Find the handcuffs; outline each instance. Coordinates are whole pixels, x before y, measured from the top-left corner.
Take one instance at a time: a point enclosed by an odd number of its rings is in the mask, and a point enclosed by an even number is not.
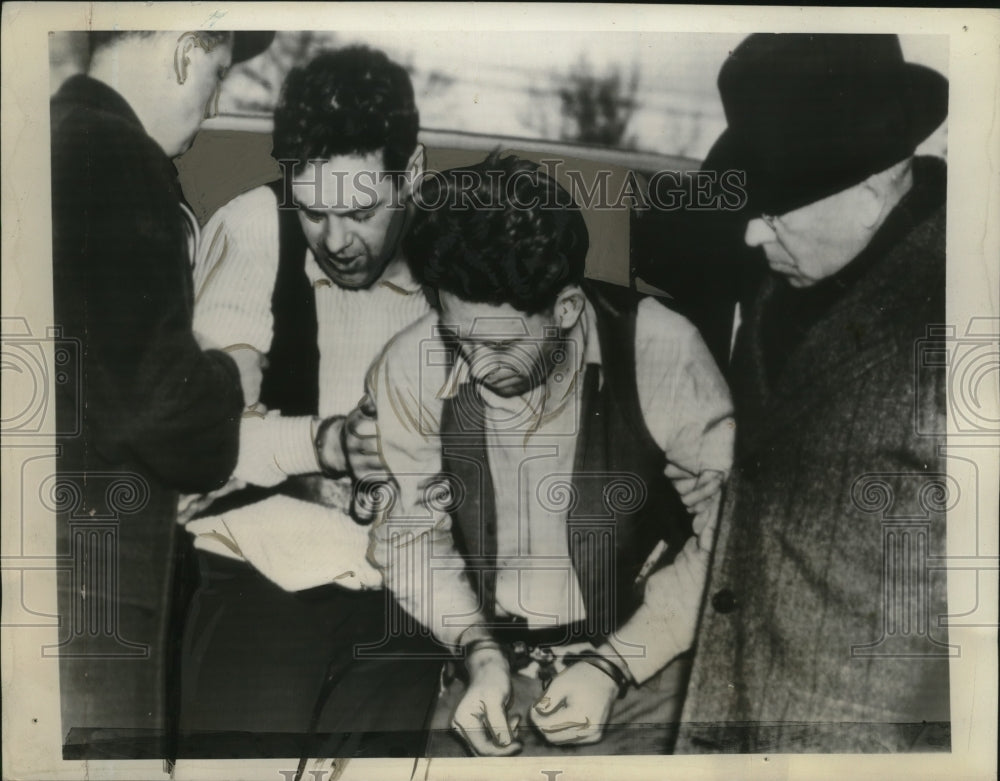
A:
[[[491,638],[476,638],[463,647],[464,654],[467,659],[475,651],[488,648],[500,651],[506,658],[512,672],[517,672],[541,680],[544,690],[560,671],[558,664],[560,661],[563,669],[579,662],[590,664],[612,679],[618,687],[618,699],[623,698],[627,692],[630,682],[628,677],[619,667],[595,650],[585,648],[558,656],[550,646],[539,645],[534,647],[523,641],[519,640],[502,643]],[[538,668],[527,674],[523,671],[535,664]]]

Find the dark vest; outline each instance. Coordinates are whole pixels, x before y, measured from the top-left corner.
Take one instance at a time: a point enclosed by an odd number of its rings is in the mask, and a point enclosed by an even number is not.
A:
[[[274,326],[271,348],[267,356],[268,365],[263,374],[261,401],[269,409],[279,409],[287,416],[318,414],[318,395],[319,357],[315,297],[314,290],[305,272],[305,260],[308,246],[290,195],[286,190],[282,179],[269,185],[278,200],[279,259],[272,299]]]
[[[602,360],[603,386],[599,388],[599,368],[589,364],[586,369],[572,480],[546,487],[549,499],[565,498],[569,549],[587,613],[581,635],[598,642],[629,619],[642,602],[644,582],[635,583],[643,565],[658,541],[664,539],[670,547],[657,566],[669,563],[692,533],[690,517],[671,482],[663,474],[666,458],[648,430],[641,411],[635,376],[635,334],[636,308],[640,297],[626,289],[588,281],[584,288],[595,309]],[[482,399],[473,384],[464,384],[456,397],[445,402],[442,414],[443,470],[456,484],[452,491],[458,505],[453,511],[454,536],[486,616],[494,619],[497,543],[495,501],[486,448]]]

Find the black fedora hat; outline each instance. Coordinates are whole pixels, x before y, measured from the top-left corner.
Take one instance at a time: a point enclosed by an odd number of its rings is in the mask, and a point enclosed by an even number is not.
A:
[[[728,125],[705,159],[703,170],[741,170],[746,172],[747,208],[756,213],[782,214],[821,199],[854,185],[912,155],[917,145],[933,132],[947,116],[948,81],[933,69],[905,62],[897,35],[841,34],[754,34],[745,39],[729,56],[719,73],[718,84]]]
[[[235,31],[234,36],[232,60],[233,64],[249,60],[259,55],[269,48],[275,37],[275,31]]]

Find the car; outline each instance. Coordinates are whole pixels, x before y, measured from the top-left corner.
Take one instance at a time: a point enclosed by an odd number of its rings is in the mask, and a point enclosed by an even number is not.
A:
[[[718,363],[725,365],[731,342],[736,300],[752,279],[752,271],[762,267],[742,244],[742,234],[724,218],[721,223],[734,229],[719,231],[710,221],[718,219],[720,204],[740,205],[738,181],[726,192],[720,189],[718,172],[699,172],[700,161],[686,157],[549,140],[424,128],[419,135],[427,150],[427,171],[440,170],[479,161],[496,148],[534,160],[561,180],[584,210],[591,240],[586,276],[648,293],[696,324]],[[216,209],[243,192],[278,179],[281,170],[270,154],[272,121],[266,116],[221,115],[205,122],[190,149],[176,161],[183,192],[202,225]]]

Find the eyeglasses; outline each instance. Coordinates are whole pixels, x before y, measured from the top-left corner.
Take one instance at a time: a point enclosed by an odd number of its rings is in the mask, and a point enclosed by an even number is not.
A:
[[[768,214],[762,214],[760,215],[760,219],[767,225],[770,230],[775,231],[775,224],[778,218],[777,216]]]

